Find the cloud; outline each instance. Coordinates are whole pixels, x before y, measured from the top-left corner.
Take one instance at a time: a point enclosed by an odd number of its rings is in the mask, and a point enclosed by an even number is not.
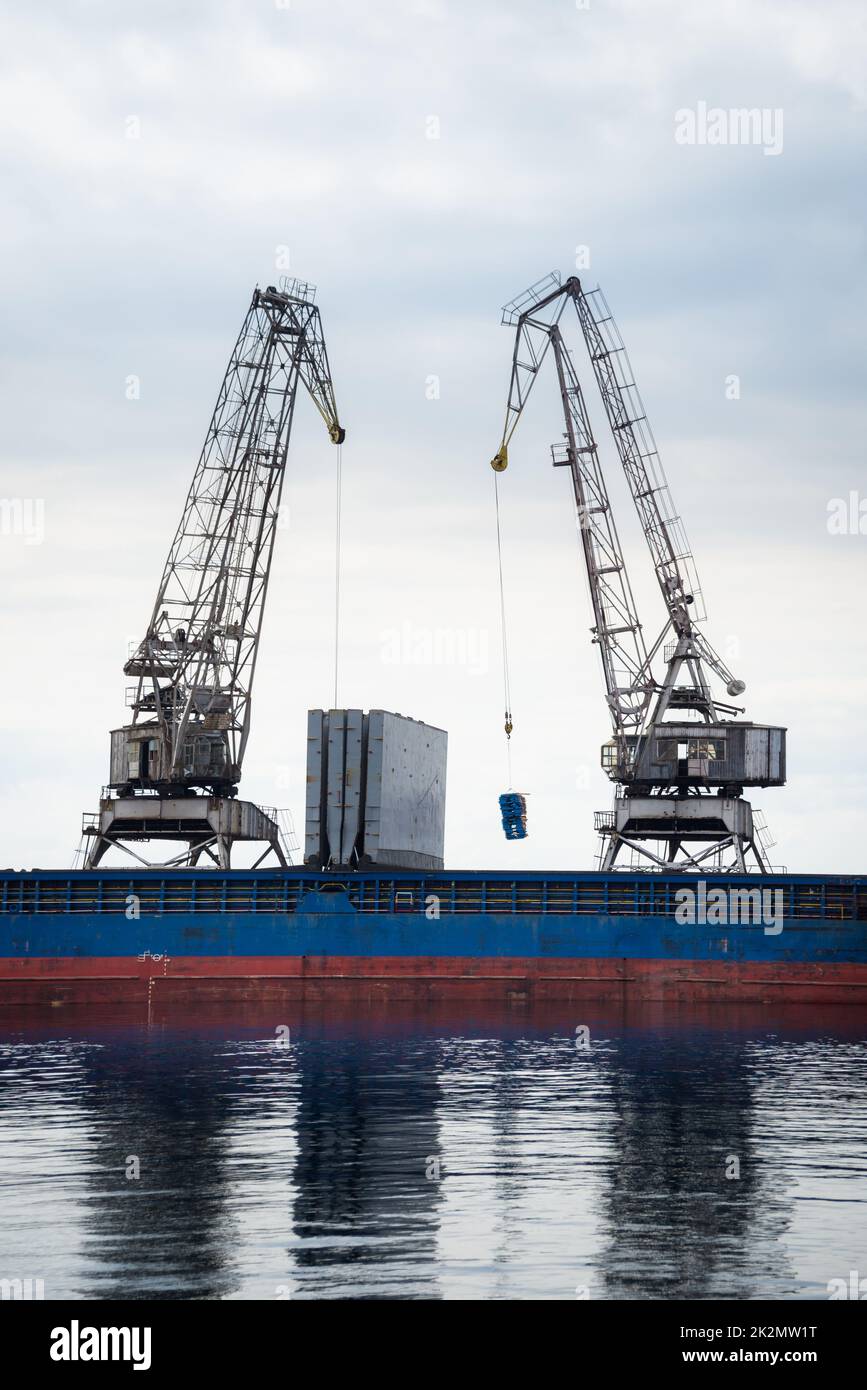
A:
[[[752,716],[788,724],[793,785],[763,801],[795,828],[789,868],[857,870],[866,814],[850,796],[841,835],[830,792],[837,769],[863,780],[861,598],[867,537],[828,535],[827,501],[866,487],[863,375],[865,74],[857,41],[865,23],[860,5],[753,0],[703,8],[685,2],[558,3],[249,5],[46,5],[10,17],[0,68],[0,147],[6,196],[0,277],[7,330],[0,347],[4,496],[45,499],[45,543],[0,535],[5,654],[15,673],[0,693],[6,744],[5,842],[12,863],[65,863],[107,770],[108,730],[125,720],[123,658],[146,618],[227,357],[254,283],[272,281],[288,246],[291,271],[316,283],[344,422],[343,699],[389,706],[450,728],[449,860],[462,867],[519,863],[499,831],[496,798],[506,777],[490,469],[502,422],[511,350],[498,307],[554,265],[570,274],[580,248],[590,248],[589,282],[602,281],[620,323],[704,580],[712,642],[736,638]],[[589,867],[594,847],[591,812],[609,801],[597,749],[608,733],[566,482],[549,468],[549,445],[562,432],[554,383],[539,383],[514,447],[502,494],[516,721],[515,774],[533,799],[522,866]],[[334,456],[317,416],[300,402],[286,483],[293,522],[278,538],[244,791],[268,804],[287,798],[302,823],[305,709],[331,700]],[[785,148],[774,160],[754,146],[678,146],[674,112],[697,104],[783,109]],[[487,636],[488,666],[382,661],[383,632],[403,626]],[[647,629],[662,620],[641,537],[608,449],[612,493]],[[124,394],[131,373],[141,382],[137,401]]]

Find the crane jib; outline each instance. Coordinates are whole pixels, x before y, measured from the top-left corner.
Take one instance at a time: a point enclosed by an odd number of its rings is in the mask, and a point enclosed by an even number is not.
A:
[[[744,711],[714,696],[708,674],[716,675],[731,697],[745,690],[699,628],[706,614],[693,556],[673,500],[624,343],[601,289],[586,292],[577,276],[564,281],[553,271],[504,308],[501,322],[515,330],[511,377],[502,440],[490,464],[497,474],[506,471],[513,436],[545,359],[552,358],[561,397],[563,435],[551,450],[553,466],[569,470],[593,616],[592,639],[600,655],[613,738],[602,749],[602,766],[617,788],[615,812],[598,823],[604,838],[601,865],[609,868],[624,845],[647,867],[682,863],[690,869],[724,863],[724,852],[731,851],[735,867],[743,867],[746,850],[752,851],[761,868],[768,868],[766,851],[750,807],[742,796],[744,785],[774,786],[785,781],[785,729],[730,720]],[[608,428],[639,519],[666,614],[661,633],[648,651],[582,387],[564,332],[566,310],[572,305]],[[666,671],[658,680],[652,670],[661,657]]]

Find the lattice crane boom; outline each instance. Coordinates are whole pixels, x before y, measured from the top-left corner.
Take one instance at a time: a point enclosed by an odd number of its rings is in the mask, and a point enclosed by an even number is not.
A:
[[[298,384],[305,386],[336,445],[343,441],[319,311],[311,287],[292,280],[281,287],[255,291],[228,365],[177,531],[167,559],[146,633],[124,671],[139,679],[133,702],[135,725],[152,726],[154,736],[131,784],[169,792],[177,783],[231,792],[239,779],[250,728],[251,697]]]
[[[527,308],[507,306],[503,321],[516,324],[512,371],[502,443],[492,465],[500,472],[507,466],[508,447],[549,349],[554,357],[563,407],[565,429],[563,443],[552,447],[553,463],[571,469],[579,535],[584,555],[594,619],[593,633],[600,652],[606,695],[616,739],[642,729],[653,689],[647,678],[648,657],[589,417],[577,373],[560,330],[560,319],[569,300],[565,286],[540,294]],[[547,290],[547,279],[539,288]]]
[[[695,682],[713,709],[709,686],[695,663],[705,662],[724,682],[730,695],[739,695],[745,687],[737,681],[696,624],[705,616],[694,561],[678,516],[622,338],[600,289],[586,293],[576,276],[561,284],[553,272],[504,309],[503,322],[516,327],[511,380],[502,443],[492,465],[499,469],[506,467],[510,442],[549,348],[555,356],[566,427],[566,452],[554,462],[571,467],[595,621],[594,638],[600,645],[608,700],[616,738],[644,723],[654,692],[662,688],[652,680],[651,664],[669,631],[673,631],[679,650],[678,660],[692,663]],[[668,616],[664,627],[648,653],[631,590],[579,381],[559,325],[568,303],[573,303],[610,429],[639,519]],[[602,526],[592,519],[604,516]],[[617,582],[605,578],[614,572]]]
[[[653,563],[655,573],[669,618],[656,647],[671,627],[677,638],[684,638],[727,685],[729,695],[741,694],[745,684],[736,680],[696,625],[706,616],[694,562],[681,519],[677,514],[653,435],[623,340],[601,290],[585,292],[577,279],[572,278],[564,288],[573,299],[613,439],[633,499]]]

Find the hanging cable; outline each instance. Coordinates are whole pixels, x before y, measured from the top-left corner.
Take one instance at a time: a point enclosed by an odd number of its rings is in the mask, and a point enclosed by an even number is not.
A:
[[[498,472],[494,471],[498,568],[502,649],[505,715],[505,728],[507,752],[508,782],[510,791],[512,786],[511,745],[510,741],[513,726],[511,711],[510,677],[504,589],[498,479]]]
[[[335,622],[334,645],[334,699],[333,708],[337,709],[338,695],[340,607],[341,549],[342,470],[342,444],[338,443],[337,448],[336,481],[336,533],[335,556]]]

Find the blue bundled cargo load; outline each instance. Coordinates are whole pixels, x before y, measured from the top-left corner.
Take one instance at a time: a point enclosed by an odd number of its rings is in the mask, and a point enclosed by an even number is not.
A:
[[[523,794],[512,792],[506,792],[499,797],[499,804],[504,832],[507,839],[512,840],[526,838],[527,834],[526,822],[527,818],[526,798]]]

